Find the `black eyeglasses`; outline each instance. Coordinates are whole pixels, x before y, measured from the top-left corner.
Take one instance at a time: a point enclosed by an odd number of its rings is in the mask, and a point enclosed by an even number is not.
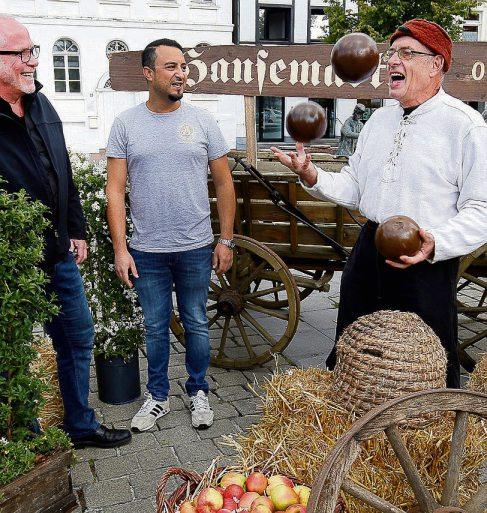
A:
[[[435,56],[435,54],[417,51],[415,51],[408,47],[405,47],[397,49],[392,48],[388,50],[382,54],[382,62],[387,63],[391,59],[393,55],[397,52],[399,59],[403,61],[407,61],[411,60],[414,55],[420,55]]]
[[[5,50],[0,51],[0,55],[16,55],[20,56],[22,63],[28,63],[32,58],[37,59],[40,53],[40,46],[36,45],[33,47],[19,51],[15,51]]]

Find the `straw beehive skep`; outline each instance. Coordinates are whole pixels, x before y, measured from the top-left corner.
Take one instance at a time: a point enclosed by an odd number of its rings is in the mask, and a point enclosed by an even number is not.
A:
[[[337,345],[337,364],[334,371],[332,386],[337,402],[347,410],[363,414],[372,408],[400,395],[435,388],[445,387],[446,365],[445,352],[439,339],[430,327],[414,313],[394,311],[378,311],[361,317],[345,329]]]
[[[468,388],[487,394],[487,353],[484,353],[479,359],[474,370],[470,376],[468,384]]]
[[[350,428],[356,417],[354,413],[347,412],[333,401],[332,374],[322,369],[310,368],[305,370],[295,369],[276,374],[262,385],[262,391],[258,391],[262,401],[262,417],[243,434],[225,437],[225,443],[235,448],[241,469],[247,471],[258,466],[268,472],[287,474],[310,485],[321,468],[326,457],[339,438]],[[406,511],[415,501],[403,472],[385,436],[378,436],[362,444],[361,453],[351,470],[351,478],[390,502]],[[437,499],[446,473],[453,420],[444,417],[421,429],[400,428],[403,439],[417,465],[426,486],[435,492]],[[479,488],[479,470],[482,466],[487,447],[487,422],[470,419],[467,434],[460,486],[461,503]],[[349,513],[372,513],[377,511],[350,497],[345,496]]]

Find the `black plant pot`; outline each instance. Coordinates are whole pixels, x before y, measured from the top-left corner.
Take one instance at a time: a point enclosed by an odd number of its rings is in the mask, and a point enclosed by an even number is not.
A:
[[[98,388],[98,396],[100,400],[106,403],[115,405],[129,403],[139,398],[141,393],[140,382],[140,375],[138,354],[138,350],[133,356],[126,360],[120,357],[107,358],[102,354],[95,356],[95,363]]]

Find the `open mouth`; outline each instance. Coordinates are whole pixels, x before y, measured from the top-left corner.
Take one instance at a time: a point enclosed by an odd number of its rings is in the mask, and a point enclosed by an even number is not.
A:
[[[21,76],[33,79],[34,77],[34,73],[32,72],[24,72],[20,74],[22,75]]]
[[[171,83],[171,87],[178,89],[181,89],[183,87],[183,83],[181,82],[174,82],[176,83]]]
[[[395,72],[390,74],[390,84],[391,88],[394,88],[400,86],[401,84],[405,79],[405,75],[402,75],[404,74],[397,72]]]

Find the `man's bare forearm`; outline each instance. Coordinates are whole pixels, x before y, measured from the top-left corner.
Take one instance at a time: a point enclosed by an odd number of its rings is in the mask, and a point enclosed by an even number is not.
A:
[[[220,234],[222,238],[229,239],[233,238],[233,232],[236,204],[235,193],[234,191],[233,182],[231,178],[215,186],[217,201],[217,206],[220,225]]]
[[[114,191],[107,187],[107,217],[114,250],[115,253],[127,250],[126,235],[126,221],[125,198],[125,191],[122,193],[118,191]]]

